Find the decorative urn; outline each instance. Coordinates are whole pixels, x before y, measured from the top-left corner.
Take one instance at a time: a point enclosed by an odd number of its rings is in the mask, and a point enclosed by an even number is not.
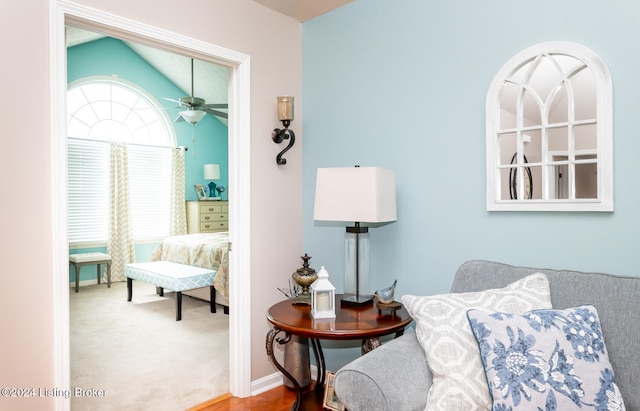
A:
[[[294,304],[298,304],[311,305],[311,299],[309,289],[310,285],[315,282],[318,277],[315,270],[309,267],[309,260],[312,258],[306,253],[301,258],[303,261],[303,266],[295,271],[292,275],[293,280],[302,287],[302,292],[292,300]]]

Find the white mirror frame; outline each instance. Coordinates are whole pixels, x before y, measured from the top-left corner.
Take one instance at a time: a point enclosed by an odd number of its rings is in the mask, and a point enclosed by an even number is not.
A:
[[[486,100],[486,203],[487,211],[589,211],[612,212],[614,208],[613,195],[613,131],[612,82],[608,68],[602,59],[590,49],[576,43],[555,41],[538,44],[524,50],[513,57],[498,71],[489,88]],[[592,72],[596,87],[597,173],[597,198],[589,199],[557,199],[551,198],[531,199],[501,199],[500,136],[505,130],[500,130],[501,100],[501,91],[506,80],[518,69],[538,56],[546,54],[562,54],[573,57],[583,62]],[[524,129],[510,130],[524,136]],[[550,184],[547,180],[541,184]],[[541,125],[543,133],[545,127]]]

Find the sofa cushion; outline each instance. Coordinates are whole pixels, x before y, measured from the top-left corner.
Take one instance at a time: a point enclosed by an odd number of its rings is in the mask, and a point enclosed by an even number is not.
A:
[[[493,404],[493,409],[534,410],[572,410],[585,409],[608,410],[625,410],[620,392],[614,381],[614,375],[608,356],[597,312],[594,306],[581,306],[563,310],[536,310],[520,315],[501,313],[491,313],[481,310],[469,310],[467,314],[470,325],[478,344]]]
[[[619,387],[628,410],[640,411],[640,391],[637,386],[640,379],[640,341],[640,321],[632,321],[640,316],[640,277],[628,277],[603,273],[553,269],[534,267],[520,267],[489,261],[473,260],[464,263],[458,269],[452,287],[451,292],[467,292],[478,291],[489,288],[499,288],[528,275],[538,272],[544,273],[549,281],[553,308],[562,309],[579,306],[588,303],[597,308],[602,328],[607,340],[609,359],[616,373],[616,382]],[[637,267],[632,265],[626,268],[631,272],[638,272]]]
[[[426,410],[434,411],[453,411],[488,410],[492,406],[477,344],[469,326],[466,313],[470,309],[483,309],[518,314],[535,309],[551,308],[550,294],[548,280],[544,274],[537,273],[526,277],[503,288],[476,292],[427,296],[404,295],[402,301],[410,314],[416,322],[416,334],[421,345],[425,352],[428,364],[433,376],[433,383],[428,393]]]

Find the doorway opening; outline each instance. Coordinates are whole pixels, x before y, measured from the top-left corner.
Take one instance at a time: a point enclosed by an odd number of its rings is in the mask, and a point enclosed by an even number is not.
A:
[[[54,281],[54,320],[55,382],[58,387],[68,387],[70,379],[69,326],[69,307],[66,168],[67,164],[66,123],[66,67],[65,25],[69,24],[114,37],[121,38],[228,67],[230,71],[229,89],[229,184],[234,189],[230,191],[229,230],[233,251],[230,255],[229,268],[233,275],[230,284],[229,301],[232,313],[229,319],[230,349],[230,390],[233,395],[243,397],[250,396],[251,375],[250,346],[250,304],[247,293],[241,293],[236,284],[242,284],[245,290],[250,284],[250,205],[249,201],[250,167],[249,109],[250,105],[250,67],[247,55],[140,23],[67,2],[55,2],[52,8],[51,61],[51,95],[52,199],[53,253],[52,262]],[[56,402],[56,409],[69,409],[69,403],[60,397]]]

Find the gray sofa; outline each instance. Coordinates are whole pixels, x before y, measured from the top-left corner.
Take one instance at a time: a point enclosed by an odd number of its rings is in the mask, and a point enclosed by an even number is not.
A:
[[[487,261],[468,261],[458,268],[452,287],[451,292],[470,292],[503,287],[528,275],[538,272],[545,273],[549,279],[553,308],[563,309],[585,304],[594,305],[598,311],[609,356],[627,411],[640,411],[640,277],[627,277],[598,273],[518,267]],[[424,352],[413,332],[391,341],[346,365],[335,374],[335,391],[349,411],[406,410],[424,410],[431,377]]]

